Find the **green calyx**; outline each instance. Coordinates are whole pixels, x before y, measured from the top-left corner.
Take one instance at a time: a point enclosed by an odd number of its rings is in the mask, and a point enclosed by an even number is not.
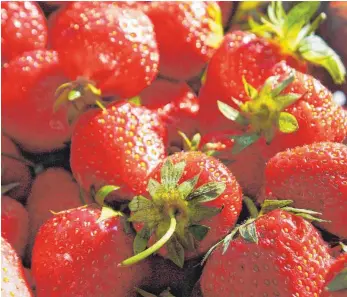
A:
[[[295,133],[299,128],[298,122],[294,116],[284,110],[299,99],[301,95],[293,93],[281,94],[283,90],[287,88],[294,80],[294,75],[292,74],[282,81],[278,83],[276,87],[272,87],[279,78],[276,76],[269,77],[259,92],[252,86],[243,77],[243,81],[246,93],[251,100],[242,104],[242,103],[235,99],[232,100],[239,106],[239,111],[224,102],[218,101],[218,108],[225,117],[242,125],[249,127],[249,131],[244,135],[231,137],[236,141],[233,147],[233,154],[238,153],[256,141],[263,136],[268,144],[272,141],[277,131],[284,133]]]
[[[207,24],[211,32],[210,32],[205,41],[205,44],[213,48],[218,48],[222,41],[224,36],[223,28],[222,23],[222,13],[220,8],[218,4],[214,2],[208,2],[207,7],[207,13],[209,17],[208,21],[207,19]]]
[[[101,90],[95,87],[95,84],[91,81],[87,80],[83,78],[79,78],[75,81],[63,84],[57,88],[55,93],[56,99],[53,109],[56,112],[62,105],[69,104],[68,109],[67,117],[70,124],[76,119],[79,115],[90,107],[96,105],[102,109],[105,109],[104,104],[101,97]]]
[[[143,223],[143,228],[137,234],[134,241],[134,256],[122,262],[119,266],[126,266],[134,264],[142,260],[155,252],[165,245],[168,252],[168,258],[172,260],[178,267],[183,267],[185,250],[195,251],[197,242],[203,240],[210,228],[200,224],[201,220],[217,215],[222,209],[205,206],[204,203],[215,199],[223,193],[226,187],[225,183],[219,182],[210,182],[196,188],[199,178],[199,174],[190,179],[183,182],[179,183],[185,169],[186,163],[180,162],[175,164],[168,158],[161,168],[161,178],[160,182],[150,178],[147,189],[153,199],[148,199],[142,196],[137,196],[130,202],[129,207],[132,213],[128,221]],[[161,238],[155,244],[146,249],[149,239],[153,233],[156,238]]]
[[[252,32],[268,39],[273,40],[280,45],[283,51],[320,66],[324,67],[331,75],[335,83],[342,84],[345,80],[346,70],[340,58],[325,42],[322,38],[313,33],[327,16],[323,13],[319,14],[314,21],[310,23],[311,19],[317,11],[320,5],[320,1],[306,1],[295,5],[287,14],[284,10],[281,1],[273,1],[268,7],[268,16],[261,19],[262,24],[258,24],[251,17],[249,23]]]
[[[333,292],[347,291],[347,268],[345,268],[341,271],[340,271],[328,285],[327,288],[328,291]]]

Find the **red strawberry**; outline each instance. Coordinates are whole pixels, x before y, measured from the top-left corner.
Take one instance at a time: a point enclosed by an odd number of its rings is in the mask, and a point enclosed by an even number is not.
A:
[[[55,99],[54,93],[57,87],[67,80],[62,74],[57,54],[55,51],[41,50],[37,51],[27,52],[21,56],[14,59],[2,69],[2,125],[4,131],[28,150],[37,152],[51,150],[64,147],[64,142],[68,141],[70,136],[70,130],[66,117],[66,111],[63,107],[58,113],[53,113],[53,106]],[[19,83],[21,87],[13,87]]]
[[[1,137],[1,154],[2,152],[1,161],[1,165],[2,169],[1,180],[2,184],[18,183],[18,186],[9,191],[8,195],[18,200],[23,200],[27,197],[30,187],[31,181],[31,177],[29,169],[22,161],[14,159],[15,158],[23,159],[19,151],[19,150],[13,142],[6,136],[2,134]],[[4,111],[2,115],[4,119]],[[4,101],[4,97],[2,100]]]
[[[29,253],[31,252],[37,232],[43,223],[53,216],[52,211],[56,213],[65,210],[78,207],[82,205],[79,189],[78,185],[74,182],[70,173],[60,168],[50,168],[38,175],[33,184],[32,189],[27,201],[27,209],[29,213],[30,224]],[[91,200],[87,200],[86,203],[92,202]],[[89,197],[86,195],[85,200]]]
[[[217,296],[295,296],[308,297],[319,296],[324,284],[324,278],[332,260],[327,247],[320,235],[311,224],[300,217],[281,210],[275,210],[243,226],[243,236],[231,241],[224,255],[221,248],[217,249],[208,259],[201,278],[201,289],[204,297]]]
[[[280,3],[274,1],[269,8],[270,23],[277,23],[272,26],[254,26],[253,30],[258,36],[249,32],[236,31],[226,35],[223,42],[212,58],[208,66],[205,83],[200,93],[202,117],[207,117],[210,123],[216,122],[214,126],[223,125],[223,120],[220,124],[216,104],[216,100],[228,100],[233,97],[244,102],[247,98],[242,82],[243,75],[249,83],[256,88],[260,87],[270,75],[273,65],[285,59],[289,65],[301,71],[306,72],[306,60],[314,64],[319,64],[328,70],[336,82],[340,83],[344,82],[345,70],[340,59],[327,45],[320,37],[308,33],[315,29],[322,17],[321,14],[313,24],[305,27],[319,6],[319,1],[303,2],[297,5],[286,15]],[[259,35],[267,35],[270,38],[265,38]],[[281,35],[276,36],[276,32]]]
[[[234,3],[231,1],[217,1],[219,6],[220,6],[222,17],[222,22],[223,26],[229,25],[228,24],[233,11]]]
[[[100,88],[103,93],[117,95],[123,97],[131,97],[137,94],[153,80],[157,73],[159,57],[152,23],[145,14],[140,11],[104,2],[81,2],[77,1],[68,4],[61,8],[50,24],[50,42],[53,48],[58,52],[64,72],[73,81],[81,77]],[[80,89],[73,84],[72,88]]]
[[[123,231],[121,216],[114,216],[105,220],[98,220],[101,214],[100,210],[90,207],[81,207],[60,213],[46,222],[41,228],[36,238],[32,261],[32,270],[36,283],[37,297],[59,297],[63,296],[76,297],[82,296],[87,297],[106,296],[121,297],[128,296],[146,275],[148,271],[147,261],[135,267],[127,268],[118,267],[119,262],[123,259],[130,256],[132,252],[132,237]]]
[[[295,148],[279,153],[269,160],[266,167],[265,174],[266,178],[265,191],[265,197],[269,197],[276,199],[292,199],[296,208],[309,208],[322,213],[325,220],[330,220],[331,222],[320,224],[330,232],[347,239],[347,230],[345,227],[345,222],[347,214],[347,146],[337,143],[322,142]]]
[[[156,168],[151,174],[148,183],[148,198],[141,196],[134,197],[129,206],[132,214],[129,220],[136,223],[136,227],[138,231],[134,244],[134,249],[138,254],[122,263],[124,265],[133,264],[159,249],[166,243],[165,249],[158,251],[182,268],[185,259],[198,256],[207,251],[210,246],[222,238],[236,222],[241,209],[242,191],[234,177],[224,165],[216,159],[199,152],[183,152],[172,155],[160,164]],[[145,251],[148,239],[152,243],[159,240]]]
[[[28,226],[29,222],[28,213],[22,204],[11,198],[7,196],[2,196],[1,199],[1,236],[7,240],[11,244],[21,258],[24,254],[28,239]]]
[[[1,29],[2,33],[1,40],[1,47],[2,61],[8,61],[25,52],[38,49],[45,49],[47,42],[47,26],[45,17],[38,4],[32,1],[3,1],[1,4]]]
[[[125,199],[130,199],[126,195],[133,193],[138,194],[145,191],[147,184],[147,176],[160,161],[166,156],[165,145],[167,136],[164,124],[156,112],[125,102],[111,103],[106,109],[91,110],[81,115],[76,123],[72,137],[70,162],[73,174],[80,185],[88,192],[92,186],[97,190],[101,186],[107,184],[122,186],[121,196]]]
[[[32,293],[24,273],[23,267],[19,258],[16,253],[12,247],[5,239],[1,237],[1,264],[2,272],[1,297],[11,297],[15,296],[26,297],[33,297]]]
[[[168,129],[169,143],[173,143],[181,140],[177,132],[178,130],[183,131],[188,135],[192,136],[196,133],[197,125],[197,114],[199,110],[199,103],[197,97],[187,84],[183,82],[174,83],[166,80],[158,79],[145,89],[138,95],[141,100],[141,104],[150,109],[157,110],[161,114],[168,124]]]
[[[346,280],[347,270],[347,253],[340,255],[331,266],[325,280],[326,280],[325,284],[326,286],[322,293],[319,297],[345,297],[347,292],[347,284]]]
[[[217,3],[213,1],[187,2],[189,1],[179,2],[170,1],[165,3],[153,1],[142,5],[138,5],[149,17],[153,23],[158,43],[160,58],[160,63],[159,67],[160,73],[166,76],[182,80],[188,79],[200,73],[205,65],[209,60],[220,43],[223,37],[222,18],[220,9]]]

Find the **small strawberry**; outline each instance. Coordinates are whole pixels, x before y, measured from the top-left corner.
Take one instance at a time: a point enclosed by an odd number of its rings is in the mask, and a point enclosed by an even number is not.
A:
[[[1,285],[1,297],[11,297],[15,296],[26,297],[33,297],[32,293],[27,280],[25,276],[22,264],[18,256],[10,244],[1,236],[1,266],[2,272],[1,276],[2,280]]]
[[[1,29],[2,33],[1,38],[1,48],[2,62],[7,61],[7,62],[27,51],[42,49],[46,48],[47,40],[47,26],[45,17],[38,4],[32,1],[3,1],[1,4]]]
[[[322,142],[295,148],[279,153],[268,161],[265,172],[266,180],[264,197],[270,197],[274,199],[290,199],[294,201],[295,207],[304,208],[309,208],[322,213],[325,220],[329,220],[330,222],[319,224],[324,228],[330,232],[343,238],[347,238],[347,230],[345,227],[347,212],[347,148],[344,144],[336,143]]]
[[[297,296],[308,297],[319,296],[324,284],[324,278],[331,264],[332,259],[328,252],[328,248],[317,230],[308,222],[301,217],[280,209],[276,209],[249,221],[239,227],[238,232],[240,236],[230,242],[233,234],[231,232],[224,241],[224,250],[220,247],[208,258],[200,280],[203,297],[218,296]]]
[[[49,151],[64,147],[64,143],[69,140],[71,130],[66,119],[66,110],[63,108],[54,114],[53,109],[53,105],[55,101],[54,93],[58,86],[67,80],[62,74],[58,57],[56,52],[47,50],[39,50],[35,51],[27,52],[13,60],[2,69],[2,126],[3,130],[11,137],[26,149],[34,152]],[[19,84],[20,87],[13,87]]]
[[[148,174],[166,157],[165,146],[167,136],[165,126],[156,112],[127,102],[116,102],[107,106],[107,108],[90,110],[80,116],[75,125],[72,138],[70,162],[72,171],[78,183],[88,192],[93,186],[97,191],[102,185],[109,184],[123,187],[121,195],[125,199],[129,199],[128,195],[141,194],[146,190]]]
[[[18,183],[18,185],[8,192],[9,196],[18,200],[23,201],[27,196],[30,188],[31,182],[31,175],[29,169],[21,159],[23,158],[19,150],[15,144],[10,140],[11,139],[3,134],[1,136],[1,169],[2,167],[1,180],[2,184]],[[2,115],[4,119],[4,111]]]
[[[29,215],[30,224],[29,237],[29,253],[30,255],[36,235],[39,229],[49,218],[53,217],[53,212],[55,213],[77,207],[82,205],[79,188],[76,182],[74,182],[70,173],[60,168],[50,168],[37,176],[33,183],[32,189],[27,201],[27,208]],[[86,203],[92,202],[91,200],[87,200]],[[85,198],[88,198],[87,194]]]
[[[189,1],[177,2],[172,1],[166,2],[158,2],[154,1],[148,3],[136,5],[146,13],[153,23],[159,49],[160,59],[159,70],[162,75],[182,80],[186,80],[199,74],[207,63],[222,40],[223,36],[222,18],[220,9],[218,5],[215,1],[210,1],[188,2]]]
[[[325,284],[325,288],[320,296],[321,297],[345,297],[347,293],[347,253],[344,253],[336,259],[336,260],[331,266],[325,279],[326,280]]]
[[[20,203],[13,199],[7,196],[1,196],[1,236],[9,242],[17,252],[19,256],[23,257],[25,249],[27,244],[28,238],[28,229],[29,222],[28,213],[26,209]]]
[[[135,96],[153,80],[158,71],[159,56],[152,23],[145,14],[138,10],[128,8],[123,5],[115,5],[105,2],[83,2],[78,1],[69,3],[61,8],[51,21],[49,30],[51,47],[58,52],[62,67],[66,75],[72,80],[78,80],[66,86],[67,89],[80,91],[84,88],[86,93],[93,93],[94,89],[90,85],[98,87],[104,94],[118,95],[123,98]]]
[[[127,234],[123,230],[121,215],[100,220],[101,210],[88,206],[73,209],[59,213],[45,223],[40,229],[35,242],[32,261],[32,270],[36,285],[37,297],[59,297],[63,296],[76,297],[82,296],[86,297],[107,296],[120,297],[129,296],[140,283],[148,272],[148,263],[144,262],[135,267],[125,268],[118,267],[118,263],[123,259],[129,257],[132,251],[132,236]]]
[[[132,265],[158,250],[160,254],[171,260],[177,265],[182,267],[185,259],[196,257],[207,251],[210,246],[222,238],[236,222],[241,209],[242,191],[234,177],[224,165],[216,159],[199,152],[183,152],[172,155],[156,167],[150,176],[147,188],[148,192],[147,199],[143,196],[137,196],[130,202],[129,207],[132,212],[129,220],[136,223],[137,235],[134,242],[135,256],[122,262],[122,265]],[[151,246],[145,251],[148,241]],[[164,244],[165,248],[161,249]]]

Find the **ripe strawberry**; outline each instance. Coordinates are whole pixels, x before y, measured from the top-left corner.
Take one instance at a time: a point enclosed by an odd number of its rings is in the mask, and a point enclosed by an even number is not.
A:
[[[26,198],[30,188],[31,182],[31,177],[29,169],[24,163],[13,158],[22,158],[18,148],[16,146],[8,137],[2,134],[1,137],[1,150],[2,154],[1,159],[1,169],[2,167],[1,181],[3,185],[5,184],[18,183],[18,185],[10,191],[8,193],[9,196],[18,200],[22,201]],[[4,111],[2,115],[4,119]],[[4,101],[4,97],[2,100]]]
[[[1,48],[2,62],[9,61],[27,51],[42,49],[46,48],[47,40],[47,26],[45,17],[38,4],[32,1],[3,1],[1,4],[1,29],[2,33],[1,40]]]
[[[242,84],[243,76],[250,84],[256,88],[263,84],[270,75],[271,70],[275,64],[283,60],[289,65],[305,73],[307,69],[305,60],[322,66],[328,70],[337,83],[343,83],[345,75],[345,69],[340,59],[334,51],[318,36],[311,34],[322,18],[321,14],[311,25],[305,26],[320,5],[318,1],[303,2],[297,5],[286,15],[279,1],[274,1],[269,8],[269,17],[274,25],[254,26],[253,30],[258,36],[250,32],[235,31],[226,35],[221,45],[212,58],[208,66],[205,83],[200,93],[202,117],[208,117],[210,123],[223,125],[224,122],[219,123],[219,116],[216,104],[217,100],[228,100],[232,97],[244,102],[248,99]],[[269,38],[262,37],[266,34]]]
[[[36,50],[38,51],[27,52],[21,56],[14,59],[2,69],[2,109],[3,107],[2,120],[3,130],[26,149],[34,152],[49,151],[64,147],[64,143],[69,139],[71,130],[66,119],[66,111],[64,108],[53,114],[53,105],[55,100],[54,93],[57,87],[66,81],[66,78],[62,75],[57,53],[53,51],[45,50]],[[20,81],[20,87],[12,87],[18,83]]]
[[[132,247],[132,236],[125,233],[123,229],[121,216],[114,216],[105,220],[98,220],[101,214],[100,210],[90,206],[73,209],[59,213],[45,223],[41,228],[36,238],[32,261],[32,270],[36,285],[37,297],[59,297],[63,296],[76,297],[83,296],[87,297],[106,296],[121,297],[128,296],[146,275],[148,271],[148,263],[144,262],[135,267],[127,268],[118,268],[118,263],[123,259],[131,255]]]
[[[274,199],[292,199],[296,208],[309,208],[322,213],[322,218],[332,222],[320,223],[321,226],[330,232],[347,239],[347,231],[345,227],[345,221],[347,214],[347,146],[337,143],[322,142],[295,148],[279,153],[268,161],[265,172],[266,180],[264,197],[270,197]]]
[[[33,184],[32,189],[27,201],[27,208],[29,215],[30,225],[29,248],[28,250],[30,255],[36,235],[39,229],[49,218],[53,217],[52,211],[56,213],[65,210],[78,207],[82,205],[78,184],[73,181],[71,174],[61,168],[50,168],[38,175]],[[86,200],[86,203],[91,203],[91,200]],[[89,197],[86,195],[85,200]]]
[[[20,203],[13,199],[7,196],[2,196],[1,199],[1,236],[7,240],[11,244],[18,254],[19,256],[23,257],[25,249],[27,244],[28,238],[28,226],[29,222],[28,213],[26,209]]]
[[[347,253],[344,253],[338,258],[336,260],[331,266],[325,279],[325,288],[320,296],[321,297],[345,297],[347,292],[347,285],[346,281],[347,269]]]
[[[145,14],[138,10],[103,2],[84,2],[76,1],[68,4],[61,8],[50,24],[50,45],[58,52],[62,67],[66,75],[72,80],[82,77],[90,83],[98,87],[105,94],[118,95],[122,97],[131,97],[136,95],[153,80],[157,73],[159,57],[152,23]],[[80,86],[72,84],[72,88],[80,90]],[[84,81],[82,86],[86,86]]]
[[[168,128],[169,143],[178,143],[181,139],[177,132],[178,130],[183,131],[188,135],[193,135],[196,133],[197,125],[197,114],[199,110],[199,103],[197,97],[187,84],[183,82],[174,83],[166,80],[158,79],[145,89],[138,95],[141,100],[141,104],[152,110],[158,110],[158,111],[166,121]]]
[[[300,217],[278,209],[261,216],[251,223],[244,227],[243,236],[231,241],[224,255],[220,247],[208,258],[201,279],[201,288],[204,297],[217,296],[297,296],[308,297],[319,296],[324,284],[324,278],[332,260],[327,247],[320,235],[311,224]]]
[[[145,191],[147,184],[147,176],[160,161],[166,156],[165,145],[167,136],[164,124],[157,113],[143,107],[139,107],[127,102],[117,102],[108,105],[106,109],[91,110],[81,115],[75,125],[72,138],[70,162],[73,174],[80,185],[88,192],[93,187],[97,190],[103,185],[107,184],[116,185],[121,187],[120,195],[125,199],[129,199],[128,195],[139,194]]]
[[[148,183],[148,198],[137,196],[130,202],[129,207],[132,212],[129,220],[136,223],[138,233],[134,243],[134,250],[137,254],[133,258],[123,261],[122,265],[131,265],[158,250],[160,254],[171,260],[177,265],[182,267],[185,259],[196,257],[207,251],[210,246],[222,238],[236,222],[241,209],[242,191],[234,177],[224,165],[216,159],[199,152],[183,152],[172,155],[156,167],[151,174]],[[154,241],[159,240],[145,251],[148,239],[150,246]],[[164,249],[159,250],[165,243],[166,245]]]
[[[2,272],[1,295],[3,297],[11,297],[15,296],[26,297],[34,297],[30,289],[26,278],[24,274],[23,267],[20,260],[18,256],[12,247],[5,239],[1,237],[1,264]]]
[[[193,77],[201,72],[206,63],[207,63],[222,40],[223,36],[222,18],[220,9],[217,3],[213,1],[187,2],[189,1],[179,2],[170,1],[163,3],[154,1],[147,3],[138,5],[149,17],[153,23],[159,49],[160,59],[159,70],[162,75],[182,80],[185,80]]]

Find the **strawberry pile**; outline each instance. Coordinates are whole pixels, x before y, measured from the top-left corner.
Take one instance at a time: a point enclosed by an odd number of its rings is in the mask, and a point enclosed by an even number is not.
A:
[[[336,3],[321,6],[316,0],[294,3],[224,2],[220,1],[178,2],[137,1],[133,2],[53,2],[10,1],[1,3],[2,120],[1,175],[1,250],[2,272],[1,296],[6,297],[156,297],[256,297],[260,296],[305,297],[347,297],[347,110],[336,102],[332,90],[346,90],[346,48],[330,38],[337,27],[340,40],[347,39],[347,31],[331,24],[318,26],[329,16],[336,14],[340,23],[347,22],[346,8]],[[330,48],[325,39],[336,45],[337,52]]]

